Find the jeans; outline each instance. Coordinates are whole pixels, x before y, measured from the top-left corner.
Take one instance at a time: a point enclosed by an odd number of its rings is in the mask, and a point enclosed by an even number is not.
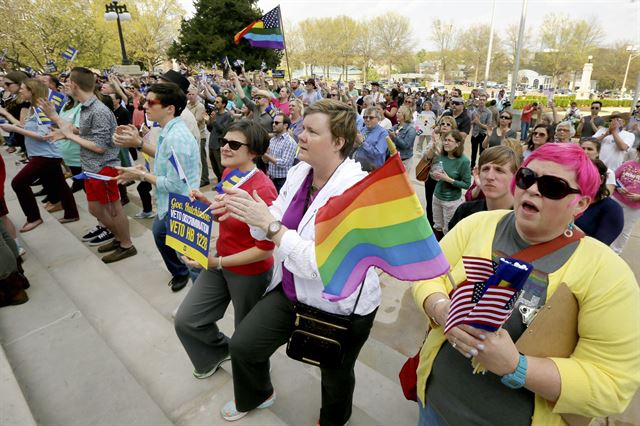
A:
[[[446,426],[446,423],[427,401],[426,407],[422,405],[423,404],[418,400],[419,412],[418,426]]]
[[[531,125],[531,122],[526,122],[522,121],[521,124],[521,132],[520,139],[521,141],[525,141],[527,139],[528,135],[528,131]]]
[[[167,225],[169,217],[167,213],[164,218],[160,219],[158,215],[153,222],[152,230],[156,246],[158,249],[167,268],[173,277],[189,275],[194,283],[201,270],[193,270],[189,268],[179,259],[178,254],[174,249],[165,244]]]

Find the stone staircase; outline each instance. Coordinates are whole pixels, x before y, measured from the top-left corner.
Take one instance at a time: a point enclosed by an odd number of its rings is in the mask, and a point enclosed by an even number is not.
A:
[[[80,236],[95,224],[95,219],[88,213],[84,193],[75,194],[81,217],[79,222],[62,225],[50,214],[42,212],[44,223],[35,230],[20,236],[27,251],[24,267],[32,285],[28,292],[31,300],[23,305],[0,309],[0,340],[7,359],[0,348],[0,425],[164,425],[217,425],[226,423],[219,415],[219,408],[234,395],[229,363],[207,380],[193,379],[191,364],[174,331],[171,315],[188,290],[173,294],[166,285],[170,278],[155,247],[150,229],[151,221],[130,219],[130,230],[139,255],[110,265],[103,264],[94,249],[81,242]],[[370,339],[364,347],[356,367],[357,381],[351,425],[416,425],[417,406],[403,398],[396,376],[407,355],[413,355],[424,337],[426,323],[413,304],[408,285],[384,276],[383,281],[383,298]],[[320,405],[320,375],[318,369],[289,359],[281,347],[272,358],[272,377],[278,396],[277,402],[268,409],[255,411],[236,423],[240,425],[309,425],[317,423]],[[18,170],[13,157],[4,155],[7,168],[5,192],[11,218],[18,227],[25,221],[9,183]],[[233,310],[229,309],[219,325],[228,335],[233,333]],[[134,186],[128,189],[132,202],[124,208],[130,216],[139,210]]]

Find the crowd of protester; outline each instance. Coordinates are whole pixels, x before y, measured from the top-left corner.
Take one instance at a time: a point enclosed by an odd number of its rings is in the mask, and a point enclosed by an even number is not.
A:
[[[336,303],[324,300],[314,250],[314,218],[318,209],[389,159],[387,139],[394,143],[409,176],[418,160],[430,161],[431,169],[425,181],[426,215],[452,267],[451,275],[414,284],[414,297],[433,327],[422,348],[418,372],[420,424],[464,424],[483,418],[490,424],[555,423],[562,412],[596,416],[622,411],[638,387],[637,315],[638,287],[629,267],[619,258],[640,216],[640,102],[630,116],[615,112],[601,117],[602,103],[595,100],[585,115],[573,103],[561,119],[555,105],[527,104],[519,115],[519,129],[505,96],[474,88],[468,96],[460,90],[412,90],[399,83],[385,87],[376,81],[364,87],[312,78],[290,81],[270,79],[263,73],[231,69],[211,74],[172,71],[156,76],[101,76],[80,66],[61,76],[10,71],[2,76],[1,128],[7,153],[15,155],[21,168],[11,183],[26,219],[19,232],[36,232],[42,221],[38,204],[51,213],[64,211],[60,224],[80,219],[73,193],[83,190],[96,225],[81,238],[98,250],[106,264],[137,255],[123,204],[129,203],[128,188],[135,183],[143,207],[134,219],[153,219],[153,237],[171,278],[168,285],[176,292],[193,283],[175,316],[175,329],[193,364],[195,379],[207,379],[229,358],[233,364],[234,399],[221,408],[223,418],[232,421],[275,402],[276,394],[270,379],[269,356],[289,338],[299,302],[326,313],[348,317],[352,325],[345,357],[339,368],[321,367],[322,401],[318,424],[347,424],[351,416],[356,359],[371,330],[381,297],[378,274],[371,267],[358,293]],[[465,281],[465,256],[481,256],[495,260],[565,236],[568,243],[535,260],[537,287],[523,290],[533,309],[540,309],[562,281],[574,292],[585,314],[579,320],[580,337],[574,358],[519,355],[514,343],[526,329],[516,309],[504,330],[491,334],[462,325],[444,334],[452,286]],[[180,193],[209,204],[221,226],[206,269],[166,246],[168,192]],[[25,303],[27,282],[20,267],[23,254],[2,193],[0,199],[0,230],[5,250],[0,252],[0,306]],[[245,185],[209,199],[202,188],[222,182],[234,168],[246,173],[257,169]],[[228,337],[216,327],[231,302],[235,313],[235,333]],[[490,374],[473,375],[466,361],[475,356]],[[187,176],[184,180],[169,163],[175,154]],[[84,173],[100,174],[110,180],[89,179]],[[0,160],[2,182],[7,174]],[[527,376],[514,377],[523,367]]]

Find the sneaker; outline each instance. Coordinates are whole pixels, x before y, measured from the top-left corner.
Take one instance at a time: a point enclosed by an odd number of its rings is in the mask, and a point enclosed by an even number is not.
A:
[[[148,212],[146,212],[143,210],[133,216],[136,219],[150,219],[155,217],[156,215],[156,213],[152,211]]]
[[[188,275],[180,276],[178,275],[173,277],[170,281],[168,285],[170,286],[173,292],[177,292],[181,290],[188,284],[190,276],[187,274]]]
[[[109,242],[98,247],[97,251],[100,253],[106,253],[115,250],[120,247],[120,242],[114,238],[113,240]]]
[[[128,258],[137,254],[137,249],[133,245],[130,247],[125,249],[120,246],[113,252],[103,257],[102,261],[107,264]]]
[[[238,420],[242,418],[248,414],[248,412],[240,412],[236,409],[235,400],[232,400],[225,404],[221,410],[221,414],[223,418],[228,421],[234,421]],[[266,400],[263,403],[256,407],[258,409],[262,409],[267,408],[273,405],[275,401],[276,397],[275,390],[274,393]]]
[[[103,229],[100,234],[91,240],[87,243],[91,246],[95,246],[104,244],[114,239],[114,235],[108,230],[107,229]]]
[[[230,361],[230,355],[226,355],[224,358],[214,365],[215,366],[208,371],[203,373],[198,373],[195,369],[193,372],[193,376],[197,379],[205,379],[211,376],[220,368],[221,364],[227,361]]]
[[[82,241],[89,241],[93,239],[102,233],[102,231],[106,229],[99,225],[97,225],[91,229],[85,234],[81,237]]]

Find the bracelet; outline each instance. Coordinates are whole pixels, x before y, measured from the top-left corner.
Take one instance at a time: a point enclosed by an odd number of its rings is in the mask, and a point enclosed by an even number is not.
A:
[[[221,256],[219,256],[218,259],[218,263],[217,268],[218,270],[222,270],[223,269],[222,265],[222,261],[223,257]]]
[[[436,311],[436,307],[441,303],[449,301],[449,299],[445,297],[436,301],[431,307],[434,315],[428,315],[431,320],[436,324],[440,326],[443,325],[436,320],[435,315]]]
[[[138,147],[137,148],[138,151],[141,151],[143,147],[144,143],[144,139],[142,138]]]

